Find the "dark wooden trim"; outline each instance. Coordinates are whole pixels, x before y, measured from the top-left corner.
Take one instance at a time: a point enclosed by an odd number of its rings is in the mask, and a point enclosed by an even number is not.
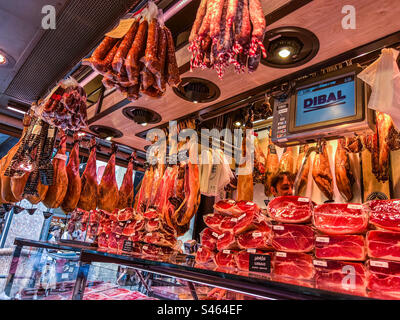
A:
[[[0,124],[0,133],[9,135],[14,137],[19,138],[21,137],[22,133],[23,130],[15,127],[4,124]]]

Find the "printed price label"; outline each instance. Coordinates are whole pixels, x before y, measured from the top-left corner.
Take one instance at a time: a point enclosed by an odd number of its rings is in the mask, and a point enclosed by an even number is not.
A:
[[[262,233],[260,232],[253,232],[252,236],[253,234],[253,237],[261,237],[262,235]]]
[[[256,249],[247,249],[247,252],[250,253],[256,253]]]
[[[69,274],[67,273],[63,273],[61,277],[63,279],[68,279],[69,278]]]
[[[376,267],[388,268],[388,263],[384,261],[378,261],[370,260],[370,265]]]
[[[217,233],[213,232],[212,235],[217,238],[219,238],[219,235]]]
[[[32,131],[32,134],[40,134],[41,128],[42,128],[41,125],[35,125]]]
[[[279,109],[278,113],[281,114],[287,113],[288,109],[289,108],[285,108],[280,110]]]
[[[271,271],[271,257],[268,255],[254,254],[250,254],[249,259],[249,271],[257,272],[270,273]]]
[[[227,201],[229,204],[235,204],[236,202],[237,201],[231,199]]]
[[[223,250],[223,253],[225,254],[229,254],[232,252],[229,250]]]
[[[143,246],[143,250],[148,250],[148,246]]]
[[[66,161],[68,157],[66,156],[68,155],[60,154],[56,154],[54,157],[54,159],[59,159],[65,161]]]
[[[254,203],[252,202],[247,202],[246,205],[254,205]]]
[[[307,198],[298,198],[298,201],[301,202],[309,202],[309,199]]]
[[[132,252],[133,248],[133,242],[129,240],[125,240],[123,246],[122,251],[128,252]]]
[[[146,237],[147,236],[151,237],[152,235],[151,231],[150,233],[147,233]]]
[[[238,219],[239,220],[243,219],[246,215],[246,213],[242,214]]]
[[[222,235],[218,236],[218,239],[220,239],[224,237],[224,234],[220,234]]]
[[[362,205],[352,204],[350,204],[346,207],[349,209],[355,209],[359,210],[362,209]]]
[[[327,263],[326,261],[318,260],[313,260],[313,264],[318,266],[327,267]]]
[[[329,243],[329,237],[316,237],[316,242]]]
[[[116,28],[105,34],[106,36],[114,38],[121,38],[125,36],[125,35],[129,30],[135,19],[121,19],[119,24]]]
[[[278,225],[274,225],[273,228],[273,230],[279,230],[283,231],[284,230],[284,226]]]
[[[51,138],[54,136],[55,130],[54,128],[49,128],[48,131],[48,137]]]
[[[202,252],[202,249],[201,246],[198,250],[198,252]]]
[[[287,254],[284,252],[276,252],[276,256],[279,257],[287,257]]]
[[[237,218],[231,218],[231,222],[237,223],[236,222],[238,221]]]

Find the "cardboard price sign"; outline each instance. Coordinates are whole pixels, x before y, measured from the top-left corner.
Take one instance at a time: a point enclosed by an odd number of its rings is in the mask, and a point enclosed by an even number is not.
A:
[[[271,271],[271,259],[270,255],[253,254],[249,254],[249,271],[266,273],[270,273]]]
[[[112,38],[116,38],[119,39],[124,37],[131,27],[133,23],[136,19],[135,18],[131,18],[129,19],[121,19],[118,26],[109,32],[104,35],[110,37]]]

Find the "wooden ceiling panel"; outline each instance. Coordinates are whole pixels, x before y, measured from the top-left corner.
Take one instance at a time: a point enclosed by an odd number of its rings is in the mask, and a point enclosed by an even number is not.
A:
[[[335,56],[400,30],[399,8],[390,0],[381,0],[378,7],[376,0],[360,0],[354,3],[356,10],[356,21],[357,25],[355,30],[343,30],[341,23],[343,18],[342,7],[349,2],[345,0],[318,0],[313,1],[278,21],[268,26],[268,30],[284,26],[297,26],[310,30],[316,34],[320,42],[320,49],[316,57],[303,66],[287,69],[278,69],[260,65],[257,71],[252,74],[245,73],[240,75],[235,74],[232,69],[226,70],[223,80],[219,80],[214,70],[202,70],[198,69],[184,73],[180,77],[198,77],[207,79],[215,83],[221,89],[221,95],[218,100],[209,103],[195,104],[184,100],[176,96],[170,87],[161,99],[153,99],[145,97],[129,104],[149,108],[159,113],[162,117],[161,124],[204,108],[248,90],[267,83]],[[93,123],[115,127],[124,133],[124,137],[116,140],[136,148],[143,148],[148,142],[135,136],[135,134],[160,124],[156,124],[145,128],[126,119],[122,114],[122,109],[119,109]],[[289,1],[282,1],[261,0],[265,13],[272,12]],[[111,107],[122,99],[122,95],[117,92],[105,98],[103,110]],[[186,45],[177,52],[178,65],[181,66],[189,61],[190,55]],[[92,107],[90,114],[94,112]]]

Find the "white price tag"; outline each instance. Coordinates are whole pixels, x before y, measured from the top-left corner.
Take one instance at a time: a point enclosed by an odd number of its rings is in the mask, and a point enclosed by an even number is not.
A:
[[[217,238],[219,238],[219,235],[217,233],[213,232],[212,235]]]
[[[243,219],[246,215],[246,213],[242,214],[238,219],[239,220]]]
[[[322,260],[313,260],[313,264],[318,266],[327,267],[327,262]]]
[[[225,254],[229,254],[232,252],[229,250],[223,250],[223,253]]]
[[[247,202],[246,205],[254,205],[254,203],[252,202]]]
[[[63,273],[61,277],[63,279],[68,279],[69,275],[68,273]]]
[[[284,226],[280,225],[274,225],[273,228],[273,230],[279,230],[283,231],[284,230]]]
[[[378,261],[370,260],[370,265],[376,267],[388,268],[388,263],[384,261]]]
[[[202,249],[201,246],[198,250],[198,252],[202,252]]]
[[[32,134],[40,134],[41,128],[42,128],[41,125],[35,125],[32,131]]]
[[[218,240],[219,239],[223,238],[225,234],[220,234],[222,235],[218,236]]]
[[[143,246],[143,249],[146,250],[148,249],[148,246]]]
[[[276,256],[281,257],[287,257],[287,254],[284,252],[276,252]]]
[[[147,236],[151,237],[152,235],[151,231],[150,233],[147,233],[146,237]]]
[[[229,204],[235,204],[236,202],[237,201],[231,199],[227,201]]]
[[[237,218],[232,218],[231,221],[232,222],[236,223],[238,221]]]
[[[252,236],[253,234],[253,237],[257,238],[255,237],[261,237],[262,235],[262,233],[260,232],[253,232]]]
[[[316,242],[329,243],[329,237],[316,237]]]
[[[248,254],[249,253],[253,253],[252,254],[256,253],[256,249],[247,249]]]
[[[352,204],[348,204],[347,208],[349,209],[353,209],[360,210],[362,209],[362,205]]]
[[[308,202],[311,201],[307,198],[298,198],[298,201],[301,202]]]
[[[280,114],[282,114],[287,113],[288,109],[286,108],[284,109],[282,109],[277,112]]]
[[[49,128],[48,133],[48,137],[51,138],[54,136],[55,130],[54,128]]]

